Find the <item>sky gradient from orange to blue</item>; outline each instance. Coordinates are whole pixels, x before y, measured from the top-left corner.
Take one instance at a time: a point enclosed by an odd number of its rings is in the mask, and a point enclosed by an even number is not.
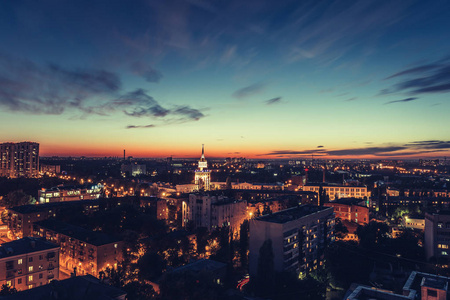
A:
[[[281,1],[241,0],[95,1],[76,1],[1,1],[0,9],[0,142],[29,140],[39,142],[41,156],[122,156],[124,148],[133,157],[198,157],[203,143],[208,157],[288,158],[310,157],[337,158],[442,158],[450,155],[450,1]]]

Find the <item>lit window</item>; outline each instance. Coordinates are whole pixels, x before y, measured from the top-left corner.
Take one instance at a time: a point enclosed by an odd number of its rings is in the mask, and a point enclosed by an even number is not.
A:
[[[19,265],[22,264],[22,259],[18,259],[18,263]]]
[[[29,275],[28,280],[29,281],[33,281],[33,275]]]
[[[33,266],[29,266],[29,270],[28,268],[29,272],[31,272],[33,271]]]
[[[6,284],[7,286],[11,286],[12,282],[11,284],[11,281],[7,281]]]
[[[114,248],[117,248],[118,244],[114,244]]]

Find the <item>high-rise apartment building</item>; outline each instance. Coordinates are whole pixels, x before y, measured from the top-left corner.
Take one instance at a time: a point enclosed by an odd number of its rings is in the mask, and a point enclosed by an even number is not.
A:
[[[333,208],[329,207],[320,207],[312,205],[304,205],[281,211],[250,220],[250,238],[249,251],[250,275],[253,276],[258,273],[258,264],[260,249],[267,240],[271,240],[273,254],[274,268],[275,272],[284,272],[282,271],[295,272],[301,278],[318,267],[323,264],[324,254],[324,250],[328,244],[334,240],[334,226],[335,220]]]
[[[442,211],[438,213],[426,213],[425,216],[425,243],[424,243],[427,260],[433,258],[441,262],[446,262],[443,264],[447,264],[450,259],[450,211]]]
[[[39,144],[34,142],[22,142],[18,143],[4,143],[0,144],[0,176],[13,178],[22,177],[37,177],[39,173]]]

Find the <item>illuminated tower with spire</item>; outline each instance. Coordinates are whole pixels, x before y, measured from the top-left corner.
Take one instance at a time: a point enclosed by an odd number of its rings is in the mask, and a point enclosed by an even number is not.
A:
[[[204,146],[202,143],[202,154],[200,159],[198,162],[198,168],[195,172],[195,183],[199,191],[206,191],[210,190],[210,183],[211,171],[207,169],[207,162],[204,155]]]

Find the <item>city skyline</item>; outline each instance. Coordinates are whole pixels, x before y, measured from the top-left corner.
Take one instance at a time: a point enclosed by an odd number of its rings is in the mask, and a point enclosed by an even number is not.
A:
[[[291,1],[276,3],[269,1],[190,1],[142,1],[109,3],[82,1],[64,3],[4,2],[0,4],[0,102],[0,142],[39,142],[41,156],[122,156],[124,148],[133,157],[200,157],[200,144],[205,144],[205,157],[292,158],[403,158],[443,158],[450,155],[449,111],[450,71],[449,2],[337,1],[333,2]]]

